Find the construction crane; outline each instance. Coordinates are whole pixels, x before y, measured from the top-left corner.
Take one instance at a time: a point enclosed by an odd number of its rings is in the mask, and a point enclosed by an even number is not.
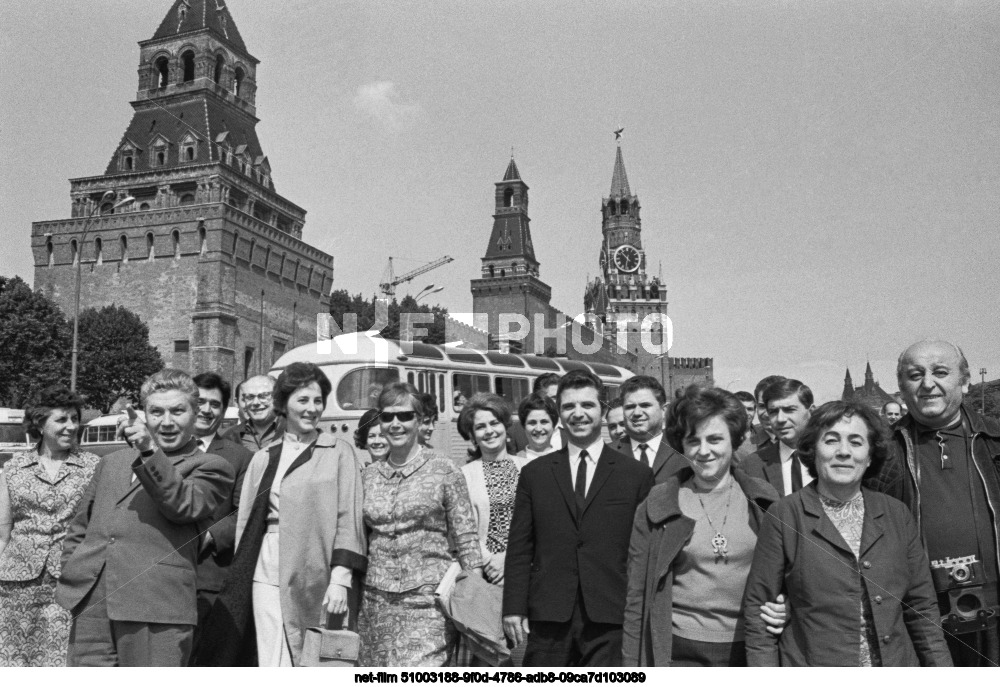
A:
[[[389,256],[387,270],[388,276],[387,280],[379,284],[381,292],[391,298],[395,297],[396,286],[403,283],[411,281],[416,277],[449,263],[455,259],[447,255],[397,277],[394,273],[393,266],[393,258]]]

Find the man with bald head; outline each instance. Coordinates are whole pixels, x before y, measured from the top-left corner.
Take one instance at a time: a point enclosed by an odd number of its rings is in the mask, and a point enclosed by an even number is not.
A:
[[[272,399],[274,380],[266,375],[258,375],[245,380],[239,387],[238,403],[242,406],[246,415],[246,420],[234,426],[223,435],[224,438],[242,445],[254,454],[274,442],[282,439],[284,432],[284,419],[277,416],[274,409]]]
[[[1000,572],[998,553],[1000,502],[1000,479],[996,468],[1000,457],[1000,422],[980,416],[964,399],[970,380],[969,365],[961,348],[947,341],[927,340],[913,344],[900,355],[897,368],[898,385],[909,412],[893,426],[890,455],[877,476],[866,482],[866,486],[897,497],[909,506],[920,529],[931,565],[948,646],[956,666],[994,666],[1000,663],[1000,637],[995,616],[998,606],[997,582]],[[977,603],[986,612],[981,619],[976,612]],[[973,610],[959,613],[959,606]]]

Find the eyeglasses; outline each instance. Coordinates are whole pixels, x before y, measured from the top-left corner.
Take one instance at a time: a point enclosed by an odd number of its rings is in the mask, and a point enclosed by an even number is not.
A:
[[[255,395],[251,394],[245,394],[241,395],[241,398],[244,403],[250,403],[255,400],[259,400],[262,402],[270,402],[272,399],[272,392],[267,392]]]
[[[416,412],[411,410],[412,411],[400,411],[396,412],[382,411],[380,414],[380,421],[384,423],[390,423],[398,418],[400,422],[408,422],[413,420],[416,416]]]

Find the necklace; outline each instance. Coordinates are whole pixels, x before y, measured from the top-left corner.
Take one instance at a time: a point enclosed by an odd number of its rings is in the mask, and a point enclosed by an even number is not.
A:
[[[392,460],[391,454],[387,456],[387,460],[391,466],[398,469],[404,467],[410,463],[420,454],[422,449],[418,449],[413,455],[409,457],[401,463],[397,463]]]
[[[696,495],[708,521],[710,528],[716,531],[716,533],[711,540],[713,551],[717,558],[721,556],[724,561],[728,556],[727,545],[728,547],[728,540],[722,532],[727,522],[732,492],[732,481],[730,481],[728,491],[724,518],[720,527],[717,529],[713,523],[700,493],[695,491]]]

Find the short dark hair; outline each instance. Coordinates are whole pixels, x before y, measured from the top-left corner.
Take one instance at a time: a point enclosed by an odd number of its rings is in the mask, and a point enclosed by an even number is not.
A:
[[[638,375],[630,378],[623,383],[619,390],[619,397],[623,402],[626,395],[645,389],[651,390],[654,394],[660,406],[664,406],[667,402],[666,393],[661,383],[653,377],[646,375]]]
[[[424,392],[418,394],[424,410],[422,417],[425,420],[429,419],[432,423],[438,421],[439,413],[437,407],[437,399],[435,395]]]
[[[275,384],[273,395],[273,408],[278,415],[285,416],[289,397],[297,390],[316,382],[320,388],[325,409],[328,397],[332,389],[331,383],[321,368],[312,363],[304,362],[293,362],[282,371]]]
[[[535,378],[533,385],[533,393],[538,393],[546,387],[554,384],[558,385],[560,383],[561,379],[560,375],[553,373],[545,373]]]
[[[621,396],[617,396],[612,398],[608,404],[605,413],[609,412],[614,409],[623,407],[623,400]]]
[[[380,410],[372,408],[366,411],[361,417],[358,424],[358,428],[354,433],[354,441],[357,448],[363,450],[367,450],[367,444],[368,434],[373,426],[378,426],[379,422]]]
[[[721,416],[729,429],[733,453],[740,446],[747,429],[748,422],[745,409],[735,395],[723,389],[696,385],[687,386],[681,399],[673,404],[666,424],[665,435],[669,445],[677,451],[683,454],[683,440],[695,432],[699,424],[715,416]]]
[[[560,379],[556,397],[557,401],[557,408],[561,403],[561,397],[563,392],[570,389],[593,388],[597,390],[600,397],[603,390],[603,384],[599,377],[588,370],[572,370]]]
[[[859,417],[867,424],[871,463],[864,473],[863,478],[868,478],[879,473],[888,455],[890,438],[886,423],[874,410],[863,404],[853,401],[831,401],[814,410],[799,440],[798,447],[798,455],[800,460],[814,479],[817,475],[815,464],[816,447],[823,434],[841,420]]]
[[[222,402],[223,408],[227,408],[230,404],[232,389],[231,384],[218,374],[214,372],[203,372],[193,377],[193,381],[199,389],[214,390],[219,390],[222,397]]]
[[[761,395],[761,394],[767,387],[776,382],[786,379],[786,377],[779,375],[770,375],[760,380],[754,388],[753,396],[755,402]]]
[[[810,408],[814,402],[814,398],[811,389],[799,380],[783,378],[774,382],[766,387],[763,392],[763,401],[766,407],[772,400],[779,400],[793,395],[797,395],[798,399],[806,408]]]
[[[421,394],[414,385],[406,382],[394,382],[385,386],[378,396],[377,405],[378,410],[381,411],[391,406],[402,405],[404,401],[408,402],[412,409],[422,418],[425,413],[424,405],[421,399]]]
[[[37,442],[42,440],[42,429],[49,418],[55,411],[64,409],[76,412],[78,421],[82,420],[81,414],[84,402],[81,396],[61,385],[54,385],[42,389],[26,407],[23,423],[27,433],[32,440]]]
[[[558,421],[558,412],[554,402],[551,398],[540,393],[533,393],[523,399],[519,405],[517,413],[522,426],[524,426],[528,416],[532,411],[539,410],[545,411],[555,425]]]
[[[751,402],[756,403],[756,399],[750,392],[741,390],[733,393],[735,397],[742,402],[746,402],[747,401]]]
[[[234,396],[232,397],[238,401],[240,399],[240,395],[241,389],[243,385],[243,381],[240,381],[233,389]]]

